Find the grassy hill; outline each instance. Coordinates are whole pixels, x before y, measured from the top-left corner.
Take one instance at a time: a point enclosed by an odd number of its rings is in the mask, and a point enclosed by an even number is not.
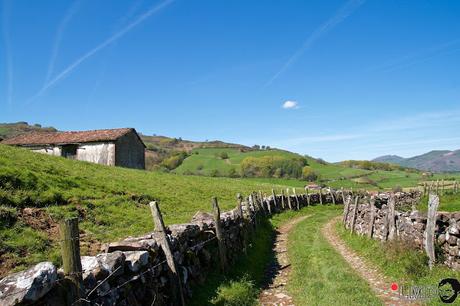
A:
[[[22,134],[32,132],[37,132],[41,131],[46,132],[51,132],[56,131],[56,129],[52,127],[43,127],[39,124],[30,125],[26,122],[18,122],[16,123],[0,123],[0,140],[16,136]]]
[[[192,150],[190,156],[184,160],[184,161],[179,167],[174,170],[175,173],[182,174],[193,174],[210,176],[211,174],[216,173],[216,176],[230,176],[230,170],[233,169],[238,173],[240,172],[240,165],[243,159],[247,157],[276,156],[291,158],[297,158],[302,156],[295,153],[279,150],[253,150],[249,151],[238,148],[201,148]],[[221,154],[225,152],[228,158],[222,158]]]
[[[153,230],[153,225],[148,204],[153,199],[159,201],[166,223],[174,223],[187,222],[197,210],[210,211],[210,198],[217,195],[223,210],[233,208],[236,204],[236,195],[239,191],[244,194],[257,190],[269,193],[272,187],[279,189],[287,187],[249,180],[188,176],[111,167],[71,160],[34,153],[27,150],[0,145],[0,276],[13,268],[17,269],[29,264],[48,259],[59,262],[57,247],[57,221],[65,216],[79,216],[81,220],[82,237],[82,253],[91,253],[96,251],[100,242],[111,241],[131,235],[139,235]]]

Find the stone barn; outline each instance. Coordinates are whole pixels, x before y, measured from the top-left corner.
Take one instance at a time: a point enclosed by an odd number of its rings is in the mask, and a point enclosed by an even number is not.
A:
[[[2,141],[2,144],[12,145],[27,148],[33,151],[62,157],[112,166],[118,166],[130,168],[145,169],[145,146],[134,128],[121,128],[119,129],[114,129],[83,131],[59,132],[36,132],[24,134]]]

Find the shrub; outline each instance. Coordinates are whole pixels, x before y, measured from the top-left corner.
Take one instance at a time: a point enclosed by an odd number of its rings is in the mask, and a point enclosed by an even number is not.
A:
[[[302,178],[306,180],[311,182],[316,180],[318,179],[318,175],[317,174],[310,166],[304,166],[302,170]]]
[[[238,175],[238,174],[235,168],[230,168],[228,172],[228,176],[231,177],[237,177]]]
[[[395,192],[402,192],[403,190],[401,186],[397,185],[398,186],[393,187],[392,191]]]
[[[210,176],[213,177],[218,177],[219,175],[219,171],[217,169],[213,169],[212,171],[211,169]]]
[[[229,158],[228,153],[224,151],[220,153],[219,156],[220,158],[224,160]]]
[[[174,152],[173,155],[167,158],[162,161],[161,166],[163,166],[169,170],[172,170],[176,168],[181,165],[184,159],[188,157],[188,154],[185,152]]]
[[[302,174],[302,167],[307,164],[306,158],[289,158],[278,156],[263,156],[261,157],[247,157],[241,162],[241,166],[242,176],[247,177],[273,177],[277,175],[281,175],[285,177],[294,178],[300,178]]]

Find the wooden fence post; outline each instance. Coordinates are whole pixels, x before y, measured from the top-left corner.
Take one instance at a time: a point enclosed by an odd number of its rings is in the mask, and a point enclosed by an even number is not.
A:
[[[319,199],[320,205],[323,205],[322,196],[322,188],[320,187],[319,191],[318,195],[319,193]]]
[[[329,189],[328,189],[332,199],[332,204],[335,205],[336,203],[335,202],[335,198],[333,193],[330,187]]]
[[[359,198],[357,195],[355,198],[355,203],[354,207],[353,212],[351,223],[351,233],[355,232],[354,231],[354,228],[356,220],[357,213],[358,211],[358,206]]]
[[[251,193],[248,198],[250,209],[252,211],[252,215],[251,219],[253,219],[253,226],[255,230],[257,227],[257,214],[256,205],[257,205],[254,198],[254,194],[252,193]]]
[[[423,195],[424,197],[427,193],[427,183],[425,182],[423,182]]]
[[[432,270],[435,260],[435,252],[434,243],[435,235],[436,215],[437,209],[439,205],[439,196],[431,194],[429,196],[428,209],[426,229],[424,233],[424,244],[426,252],[429,258],[429,266]]]
[[[456,179],[455,182],[454,193],[457,194],[458,192],[458,182]]]
[[[306,192],[306,196],[307,206],[310,206],[310,199],[309,188],[307,187],[305,188]]]
[[[258,194],[259,202],[261,206],[262,210],[265,216],[266,214],[267,211],[270,215],[271,214],[270,207],[265,208],[265,203],[264,198],[261,191],[259,190]]]
[[[272,190],[272,193],[274,204],[275,209],[278,210],[278,205],[275,192],[273,188]]]
[[[442,183],[441,188],[441,194],[444,195],[445,188],[444,184],[445,186],[444,182],[445,183],[444,179],[442,179],[441,185]]]
[[[238,210],[241,220],[241,224],[240,222],[241,229],[243,236],[243,251],[246,255],[247,253],[248,238],[247,235],[247,220],[245,216],[242,208],[242,204],[243,198],[240,193],[237,194]]]
[[[345,200],[344,208],[343,223],[343,224],[346,229],[346,225],[348,217],[350,206],[349,208],[351,200],[351,199],[348,195],[346,202]]]
[[[272,215],[272,208],[270,200],[268,196],[266,196],[268,195],[264,193],[263,196],[263,201],[266,203],[268,210],[269,215]]]
[[[172,253],[171,248],[170,242],[167,236],[165,227],[160,210],[156,201],[153,202],[150,202],[150,207],[153,219],[155,226],[155,232],[159,240],[160,245],[164,253],[166,258],[167,264],[170,270],[170,278],[172,293],[172,302],[176,305],[180,305],[185,306],[185,304],[180,277],[177,266]]]
[[[60,224],[60,240],[64,274],[69,281],[70,288],[67,292],[67,301],[69,305],[82,305],[80,298],[84,297],[84,289],[82,275],[82,269],[80,253],[78,218],[65,219]]]
[[[373,196],[371,196],[369,204],[371,209],[370,219],[368,233],[368,237],[371,238],[373,237],[373,230],[375,219],[375,214],[376,210],[375,203],[375,197]]]
[[[216,235],[218,242],[219,254],[220,260],[220,264],[221,272],[224,273],[226,269],[227,262],[226,257],[226,249],[224,239],[224,235],[222,227],[222,225],[220,217],[220,209],[218,205],[217,197],[213,197],[212,200],[213,211],[214,219],[215,223]]]
[[[436,194],[439,195],[439,180],[436,180]]]
[[[285,204],[285,200],[284,189],[281,189],[281,205],[283,210],[285,210],[286,206]]]
[[[293,188],[294,198],[295,196],[297,206],[297,210],[300,210],[300,203],[298,197],[296,193],[296,188]]]
[[[395,198],[394,194],[391,194],[389,199],[388,202],[388,222],[389,222],[388,226],[389,230],[388,238],[389,240],[393,240],[395,237],[396,232],[395,215]]]
[[[289,209],[292,210],[292,206],[289,192],[289,188],[286,189],[287,194],[287,198],[288,204]]]
[[[342,186],[340,189],[342,191],[340,192],[342,197],[342,203],[345,204],[344,189]]]

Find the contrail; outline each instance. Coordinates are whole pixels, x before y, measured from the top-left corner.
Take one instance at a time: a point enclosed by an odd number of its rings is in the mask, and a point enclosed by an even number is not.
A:
[[[336,26],[343,21],[349,16],[365,2],[365,0],[350,0],[341,8],[336,12],[336,14],[329,19],[314,31],[306,40],[303,44],[301,48],[296,51],[281,68],[278,72],[274,74],[270,80],[266,83],[264,87],[266,87],[270,85],[283,73],[296,61],[301,57],[303,53],[309,49],[318,39]]]
[[[54,70],[55,63],[63,36],[63,34],[68,24],[77,11],[80,5],[81,0],[75,0],[69,8],[58,26],[52,50],[52,52],[45,80],[45,84],[48,83]]]
[[[173,0],[167,0],[151,8],[146,12],[140,16],[134,21],[119,31],[85,54],[65,69],[54,78],[50,81],[38,92],[30,99],[25,103],[27,104],[31,103],[35,99],[40,96],[50,88],[55,85],[64,78],[82,63],[89,58],[104,48],[118,40],[128,32],[154,14],[158,12],[169,5],[175,1]]]
[[[4,42],[5,48],[6,73],[7,84],[6,85],[6,98],[8,105],[12,105],[13,89],[13,65],[11,48],[9,22],[9,15],[10,7],[6,0],[3,0],[3,9],[2,20],[3,18],[2,27],[2,34]]]

